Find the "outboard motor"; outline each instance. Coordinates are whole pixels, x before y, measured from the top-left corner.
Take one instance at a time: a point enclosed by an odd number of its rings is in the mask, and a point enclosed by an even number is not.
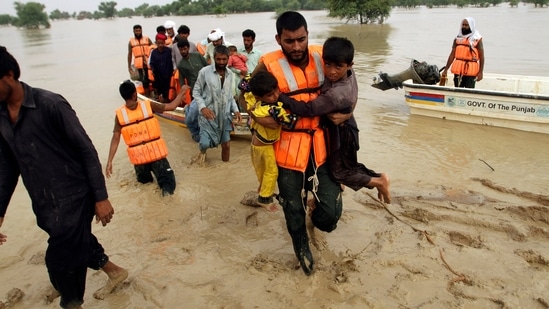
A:
[[[404,71],[394,75],[389,75],[386,73],[380,72],[374,79],[373,87],[380,89],[384,91],[391,88],[397,89],[403,86],[402,82],[412,78],[414,83],[421,84],[437,84],[440,80],[440,71],[436,65],[430,65],[425,62],[420,62],[414,59],[412,59],[410,67]]]

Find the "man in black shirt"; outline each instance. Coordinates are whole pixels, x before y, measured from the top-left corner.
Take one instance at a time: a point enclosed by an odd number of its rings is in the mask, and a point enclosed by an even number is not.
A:
[[[8,205],[17,184],[20,175],[31,199],[38,226],[46,232],[49,236],[45,259],[51,283],[61,296],[60,306],[64,308],[82,308],[87,268],[102,269],[109,277],[108,284],[93,295],[97,298],[102,298],[107,293],[111,293],[115,286],[125,280],[128,275],[127,271],[111,262],[97,239],[92,233],[91,225],[94,215],[105,227],[112,219],[114,210],[109,200],[97,152],[71,106],[62,96],[43,89],[34,88],[19,81],[20,69],[16,60],[4,47],[0,45],[0,228],[3,222]],[[7,240],[6,235],[0,233],[0,246]]]

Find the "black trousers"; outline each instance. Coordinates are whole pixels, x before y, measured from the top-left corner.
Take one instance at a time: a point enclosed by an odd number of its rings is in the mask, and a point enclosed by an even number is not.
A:
[[[461,76],[461,82],[460,80],[460,76],[458,75],[454,75],[454,85],[455,87],[466,88],[475,88],[476,78],[476,76]]]
[[[46,232],[49,234],[48,245],[45,258],[50,280],[53,286],[61,295],[60,305],[64,308],[70,308],[77,307],[83,303],[86,279],[86,272],[88,267],[97,270],[103,267],[108,261],[108,256],[104,254],[104,249],[93,234],[91,226],[95,211],[95,198],[91,193],[81,198],[70,201],[65,201],[53,207]]]
[[[380,177],[381,175],[368,168],[363,164],[358,162],[357,155],[359,148],[358,129],[346,124],[338,126],[332,125],[329,126],[329,133],[332,148],[329,152],[328,161],[331,176],[336,182],[341,183],[350,188],[356,191],[364,187],[373,188],[368,185],[372,177]],[[332,142],[335,138],[339,141],[336,143]]]
[[[173,194],[175,190],[176,186],[176,182],[174,173],[166,157],[157,161],[150,163],[139,165],[135,165],[134,168],[136,173],[137,179],[140,183],[148,183],[154,181],[152,174],[156,177],[159,187],[166,193]]]

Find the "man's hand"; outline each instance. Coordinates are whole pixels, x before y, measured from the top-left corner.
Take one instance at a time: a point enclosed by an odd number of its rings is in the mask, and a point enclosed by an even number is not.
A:
[[[211,110],[209,108],[205,107],[206,108],[202,108],[200,111],[205,118],[209,120],[211,120],[215,119],[215,113]]]
[[[109,179],[112,174],[112,162],[108,162],[105,170],[106,175],[107,179],[108,177]]]
[[[182,85],[178,93],[178,94],[183,93],[187,92],[186,91],[191,89],[189,85]]]
[[[96,203],[95,207],[96,223],[97,223],[101,222],[103,226],[106,226],[111,221],[114,214],[114,210],[109,200],[105,198],[105,200],[97,202]]]
[[[241,123],[242,119],[241,113],[240,112],[236,112],[234,113],[236,117],[236,123]]]
[[[1,245],[5,242],[7,241],[7,236],[1,233],[0,234],[0,245]],[[2,226],[4,218],[2,217],[0,217],[0,227]]]
[[[331,122],[332,121],[335,125],[339,125],[341,124],[352,117],[352,113],[345,114],[339,113],[331,113],[327,115]]]

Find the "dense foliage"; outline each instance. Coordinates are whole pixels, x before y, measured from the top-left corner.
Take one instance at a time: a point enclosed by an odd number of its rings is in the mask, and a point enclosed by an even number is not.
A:
[[[502,4],[502,0],[216,0],[176,0],[171,3],[161,6],[144,3],[134,8],[123,8],[118,11],[116,1],[101,2],[97,11],[91,12],[84,11],[69,13],[55,9],[48,15],[44,12],[45,6],[37,2],[29,2],[25,4],[18,2],[13,2],[17,13],[17,18],[9,15],[0,15],[0,25],[11,25],[28,28],[49,27],[49,19],[54,20],[74,18],[75,19],[93,19],[141,16],[145,17],[162,16],[178,16],[211,14],[222,15],[236,13],[261,12],[275,12],[279,13],[288,10],[316,10],[325,9],[329,10],[329,16],[343,19],[347,22],[366,23],[383,23],[389,16],[392,7],[414,8],[420,6],[426,6],[430,8],[451,6],[464,7],[468,6],[485,7],[494,6]],[[522,3],[532,3],[536,7],[549,6],[549,0],[526,0]],[[518,4],[518,0],[509,0],[508,5],[515,8]]]
[[[23,4],[19,2],[15,2],[14,4],[17,15],[17,18],[12,18],[12,24],[19,27],[23,27],[31,29],[35,29],[41,26],[48,28],[50,27],[50,25],[47,14],[44,11],[46,5],[36,2],[30,2]]]

